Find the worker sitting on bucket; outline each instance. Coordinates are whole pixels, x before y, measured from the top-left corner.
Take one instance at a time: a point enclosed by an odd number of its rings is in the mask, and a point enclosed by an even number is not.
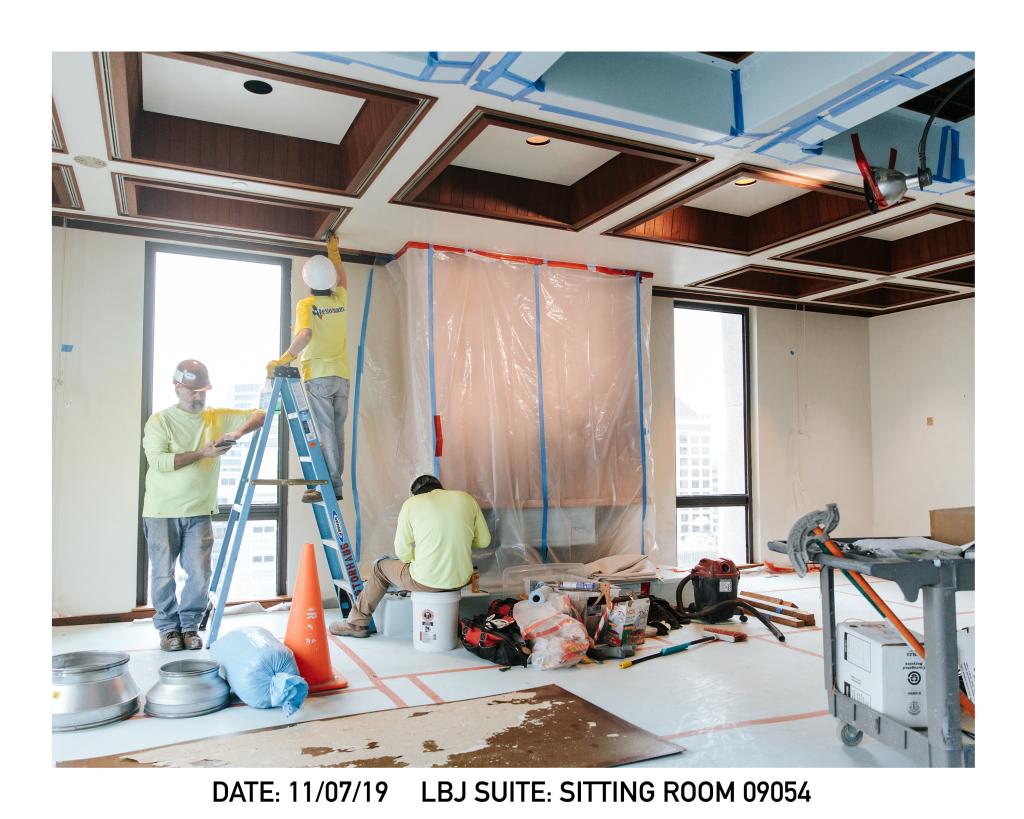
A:
[[[438,592],[459,589],[469,582],[473,573],[471,550],[489,547],[491,536],[476,500],[466,492],[445,489],[434,475],[422,475],[414,480],[410,490],[412,496],[405,501],[399,514],[394,544],[398,559],[385,559],[377,562],[346,621],[335,621],[329,626],[332,634],[360,638],[369,637],[368,625],[374,611],[390,587],[416,592]]]
[[[155,611],[153,622],[160,635],[160,649],[167,651],[202,649],[202,641],[196,630],[208,606],[213,538],[212,515],[218,511],[217,495],[221,457],[239,438],[263,425],[264,412],[256,410],[205,407],[207,392],[211,387],[207,367],[193,358],[178,363],[172,380],[179,403],[153,414],[145,424],[143,446],[148,463],[142,516],[151,574],[150,599]],[[175,563],[179,562],[187,574],[179,605],[175,591]]]
[[[347,346],[347,276],[341,261],[338,237],[332,234],[327,243],[328,256],[316,255],[307,260],[303,267],[302,277],[311,290],[311,295],[297,302],[293,341],[281,357],[267,363],[267,378],[273,378],[276,367],[290,364],[301,353],[301,373],[307,394],[311,413],[336,498],[342,500],[342,470],[345,452],[344,427],[348,411],[350,367]],[[321,491],[309,488],[302,496],[302,502],[311,503],[322,500]]]

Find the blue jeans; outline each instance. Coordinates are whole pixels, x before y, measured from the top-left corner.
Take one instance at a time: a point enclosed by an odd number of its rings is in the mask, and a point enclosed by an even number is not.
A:
[[[344,428],[348,412],[349,394],[349,380],[334,375],[307,380],[305,384],[310,410],[336,496],[342,495],[342,475],[345,451]]]
[[[211,557],[213,542],[212,520],[209,515],[177,518],[142,518],[147,543],[150,568],[150,600],[155,609],[154,624],[160,635],[170,631],[196,631],[208,604],[211,575]],[[187,575],[179,605],[175,592],[175,564],[179,560]]]

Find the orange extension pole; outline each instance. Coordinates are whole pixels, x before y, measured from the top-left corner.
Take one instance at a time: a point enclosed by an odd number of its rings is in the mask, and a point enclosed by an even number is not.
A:
[[[920,657],[925,660],[925,650],[923,646],[897,616],[859,573],[851,570],[847,570],[848,576],[858,587],[876,606],[886,617]],[[975,714],[974,705],[962,690],[960,696],[960,704],[973,718]],[[842,550],[833,540],[825,538],[823,542],[832,556],[842,557]],[[819,536],[825,534],[820,527],[816,527],[813,533]]]

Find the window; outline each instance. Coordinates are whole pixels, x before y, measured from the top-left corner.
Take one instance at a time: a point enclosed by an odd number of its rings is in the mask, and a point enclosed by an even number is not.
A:
[[[208,366],[212,387],[207,396],[207,406],[255,410],[263,384],[265,363],[287,346],[290,329],[290,260],[286,259],[147,242],[143,423],[151,413],[177,403],[171,377],[177,362],[194,356]],[[257,485],[228,596],[232,601],[268,598],[285,593],[284,539],[286,507],[284,487]],[[253,438],[251,433],[220,458],[220,476],[217,497],[220,512],[214,516],[213,566],[219,556],[230,508],[236,497],[241,472]],[[279,417],[268,438],[259,475],[262,479],[283,477],[287,471],[287,431]],[[148,562],[144,538],[140,536],[137,599],[140,606],[148,602]],[[184,582],[184,573],[178,565],[179,583]],[[141,466],[144,476],[147,464],[143,455]]]
[[[676,431],[678,439],[687,441],[691,453],[680,466],[680,476],[677,486],[677,565],[686,569],[704,557],[727,557],[738,563],[748,562],[752,555],[749,439],[747,309],[679,302],[675,303]]]

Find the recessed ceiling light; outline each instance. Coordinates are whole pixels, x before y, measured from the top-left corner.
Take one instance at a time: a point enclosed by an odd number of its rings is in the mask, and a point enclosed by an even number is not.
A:
[[[758,180],[752,177],[742,177],[734,181],[734,185],[738,186],[743,187],[749,186],[755,184]]]
[[[254,94],[261,95],[265,95],[271,93],[274,88],[268,83],[261,80],[249,80],[243,83],[243,86],[246,90]]]
[[[550,143],[550,138],[543,136],[531,136],[526,139],[527,144],[534,146],[541,146],[546,145]]]
[[[91,168],[102,168],[106,166],[106,162],[98,158],[86,155],[79,155],[74,157],[74,161],[83,166]]]
[[[248,187],[247,183],[240,181],[231,181],[231,186],[237,189],[247,189]]]

